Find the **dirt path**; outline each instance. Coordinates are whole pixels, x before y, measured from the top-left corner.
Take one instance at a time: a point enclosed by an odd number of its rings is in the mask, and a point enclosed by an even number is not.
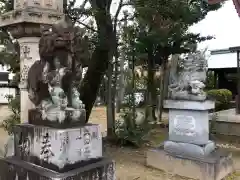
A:
[[[134,150],[126,148],[107,147],[107,153],[109,157],[112,157],[116,162],[116,166],[117,180],[168,180],[173,179],[173,177],[169,177],[163,172],[149,168],[148,168],[144,165],[145,163],[145,158],[144,151],[142,150]],[[174,177],[175,179],[182,180],[182,178],[178,177]]]

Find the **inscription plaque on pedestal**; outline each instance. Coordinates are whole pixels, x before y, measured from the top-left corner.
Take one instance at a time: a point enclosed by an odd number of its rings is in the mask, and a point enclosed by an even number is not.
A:
[[[208,112],[206,111],[183,110],[174,109],[170,109],[169,112],[169,140],[172,141],[180,142],[197,144],[202,145],[207,144],[209,140],[209,131],[208,116]]]
[[[174,132],[179,135],[194,136],[196,135],[196,124],[195,120],[193,116],[189,116],[177,115],[174,120]]]

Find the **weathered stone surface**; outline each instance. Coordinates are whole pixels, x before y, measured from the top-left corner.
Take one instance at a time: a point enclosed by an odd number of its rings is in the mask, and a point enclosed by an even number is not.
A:
[[[29,110],[29,123],[35,125],[46,126],[56,128],[70,128],[84,125],[86,122],[86,110],[84,109],[76,109],[69,111],[66,110],[66,116],[62,122],[56,121],[44,120],[43,121],[41,112],[37,109],[33,109]],[[74,112],[77,113],[79,112],[80,116],[76,119],[72,118],[72,114],[74,114]],[[57,112],[55,113],[59,113],[61,112]]]
[[[163,147],[154,149],[150,149],[147,153],[146,161],[147,165],[164,171],[170,174],[175,174],[186,177],[194,179],[207,180],[220,180],[226,177],[226,176],[234,171],[232,158],[231,154],[223,151],[224,150],[218,149],[209,155],[205,157],[190,157],[186,155],[182,155],[180,156],[173,153],[169,153],[163,150]]]
[[[82,77],[82,68],[87,60],[90,58],[89,43],[88,38],[83,36],[82,29],[74,26],[71,19],[67,17],[53,25],[51,29],[47,28],[42,30],[42,35],[39,42],[39,48],[40,60],[35,62],[29,69],[27,78],[29,98],[37,110],[33,114],[31,111],[30,123],[38,124],[49,126],[48,124],[69,124],[77,122],[81,124],[85,124],[87,120],[85,117],[85,106],[80,98],[79,87]],[[74,51],[70,50],[72,46],[74,46]],[[40,119],[37,114],[42,114]],[[37,122],[39,121],[46,121],[44,122]]]
[[[201,146],[199,145],[192,144],[186,143],[182,143],[170,141],[165,141],[164,144],[164,150],[170,153],[172,153],[180,155],[185,155],[189,156],[194,157],[208,156],[210,153],[214,151],[216,147],[214,142],[210,141],[206,144]]]
[[[62,12],[54,11],[50,11],[41,7],[39,8],[27,8],[19,10],[15,10],[2,14],[0,18],[1,19],[0,22],[1,23],[0,27],[5,27],[14,24],[22,23],[26,22],[42,24],[53,24],[58,20],[59,20],[63,17],[63,13]]]
[[[179,58],[178,57],[177,64],[174,64],[173,68],[171,68],[170,76],[169,95],[169,99],[182,100],[199,101],[203,101],[207,99],[206,92],[204,92],[205,83],[204,85],[204,83],[206,79],[207,65],[207,60],[205,56],[205,52],[197,51],[196,52],[187,54],[187,56]]]
[[[102,140],[101,133],[99,125],[89,124],[80,127],[65,129],[59,129],[47,127],[30,125],[31,124],[21,124],[16,126],[14,135],[15,147],[15,156],[19,159],[37,164],[46,168],[61,172],[74,168],[78,164],[85,164],[96,160],[97,159],[102,158]]]
[[[40,59],[38,51],[39,51],[38,46],[40,37],[39,39],[36,35],[36,37],[25,37],[19,32],[21,37],[18,41],[20,50],[20,70],[21,68],[20,76],[20,80],[19,87],[21,91],[20,92],[21,100],[20,104],[21,110],[21,115],[20,120],[21,118],[21,123],[25,123],[28,122],[28,110],[35,107],[33,103],[30,100],[28,94],[27,87],[28,71],[34,62],[36,60]],[[21,31],[21,29],[24,30],[20,27],[15,27],[16,32],[17,31]],[[15,37],[15,34],[10,31],[13,36]],[[31,31],[29,33],[29,28],[27,31],[29,34]],[[31,36],[35,35],[34,34],[33,32]],[[25,23],[23,26],[27,26]],[[33,29],[37,30],[34,28],[33,28]],[[40,29],[39,32],[40,34]],[[29,36],[31,35],[26,35]]]
[[[214,102],[212,101],[205,101],[201,102],[195,101],[186,101],[170,100],[166,100],[164,103],[164,108],[168,108],[169,110],[169,140],[172,141],[202,145],[204,145],[208,143],[209,139],[209,121],[208,110],[214,108]]]
[[[172,141],[190,143],[202,145],[207,144],[209,140],[209,128],[208,115],[208,111],[202,111],[184,110],[170,109],[169,112],[169,140]]]
[[[95,163],[94,163],[84,166],[79,167],[73,170],[69,171],[65,173],[60,173],[29,163],[17,159],[13,157],[9,157],[11,158],[0,159],[0,179],[3,180],[59,180],[95,180],[115,180],[115,163],[112,161],[108,159],[103,159]]]
[[[29,9],[30,8],[32,9],[41,7],[45,9],[46,10],[50,10],[54,12],[54,11],[61,12],[62,14],[63,10],[63,0],[56,1],[48,0],[27,0],[29,1],[23,0],[15,0],[14,7],[14,9],[19,10],[21,10],[25,8]]]
[[[164,103],[164,108],[170,109],[174,109],[191,110],[207,110],[214,109],[215,107],[215,102],[213,101],[208,100],[206,101],[195,101],[179,100],[165,100]]]

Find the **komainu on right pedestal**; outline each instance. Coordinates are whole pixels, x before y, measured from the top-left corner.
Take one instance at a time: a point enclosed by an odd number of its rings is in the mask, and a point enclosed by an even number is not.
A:
[[[178,66],[171,73],[170,77],[169,94],[168,98],[164,103],[164,108],[169,109],[169,138],[163,144],[156,148],[148,150],[147,155],[147,165],[166,171],[166,172],[195,179],[206,180],[221,180],[229,174],[233,172],[233,162],[231,154],[221,149],[216,147],[214,142],[209,139],[209,116],[208,111],[215,108],[215,102],[207,99],[206,91],[204,92],[207,68],[207,62],[203,52],[194,52],[178,60]]]

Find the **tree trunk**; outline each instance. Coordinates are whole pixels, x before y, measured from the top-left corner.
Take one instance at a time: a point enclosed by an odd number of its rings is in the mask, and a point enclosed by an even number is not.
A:
[[[135,92],[136,88],[135,87],[135,52],[133,52],[132,59],[132,83],[131,81],[132,89],[132,94],[131,92],[133,104],[132,105],[133,123],[135,127],[136,117],[135,119],[136,115],[135,117],[136,113],[136,105]]]
[[[155,108],[156,110],[156,87],[154,82],[154,78],[155,66],[153,53],[151,49],[149,49],[148,52],[148,73],[147,90],[147,99],[148,105],[146,109],[146,119],[149,121],[156,121]]]
[[[98,35],[98,44],[97,44],[90,61],[89,66],[80,88],[81,99],[85,105],[86,111],[86,122],[87,122],[94,104],[101,83],[104,75],[108,67],[108,63],[113,56],[113,53],[116,42],[116,36],[113,31],[113,26],[111,17],[110,12],[110,8],[106,7],[108,6],[106,2],[102,0],[101,2],[91,0],[90,2],[94,10],[96,25],[97,23]]]
[[[173,55],[171,61],[171,66],[169,69],[168,64],[167,56],[165,61],[164,59],[164,62],[161,68],[162,68],[162,74],[160,84],[160,90],[159,103],[158,110],[159,108],[159,112],[158,117],[160,122],[162,118],[163,108],[163,102],[166,98],[168,94],[168,88],[169,82],[172,83],[176,80],[176,73],[177,69],[178,57],[180,55]]]
[[[120,76],[118,80],[118,88],[117,95],[116,108],[116,112],[119,113],[120,113],[121,105],[122,107],[122,102],[124,98],[124,60],[122,57],[120,60]]]
[[[165,68],[163,64],[162,67],[163,65],[162,70],[162,74],[160,84],[160,88],[159,103],[159,108],[158,106],[159,110],[159,116],[158,114],[159,118],[159,121],[163,120],[162,119],[163,108],[164,96],[164,90],[165,86],[164,88],[165,82],[164,84],[165,74]]]
[[[114,98],[115,100],[114,94],[114,90],[112,85],[113,81],[113,66],[111,63],[108,68],[108,72],[107,74],[108,78],[107,99],[107,136],[108,138],[112,138],[114,136],[115,128],[115,105]]]
[[[168,85],[168,72],[167,74],[168,66],[168,60],[166,59],[165,58],[161,68],[162,70],[162,72],[160,84],[160,89],[159,104],[159,112],[158,117],[160,122],[162,119],[163,107],[163,103],[166,96],[165,91],[166,93],[166,89]]]

